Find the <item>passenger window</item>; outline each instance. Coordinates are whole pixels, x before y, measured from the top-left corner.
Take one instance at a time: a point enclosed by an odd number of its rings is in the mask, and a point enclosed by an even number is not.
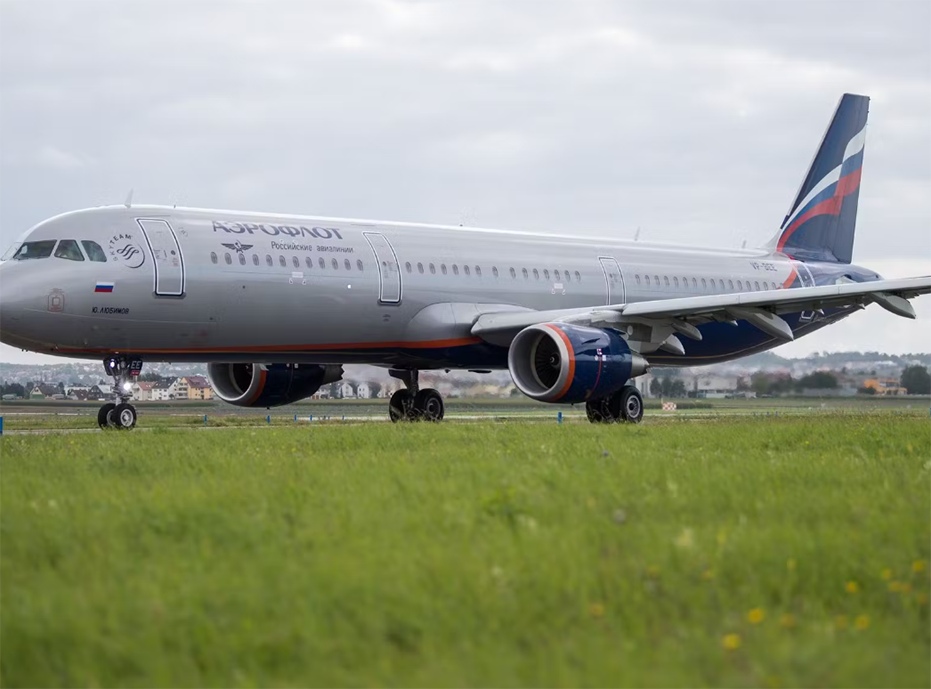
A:
[[[711,290],[714,291],[716,290],[716,283],[714,278],[711,278],[710,281]]]
[[[417,265],[417,267],[419,274],[423,274],[424,272],[424,268],[422,263],[418,262]]]
[[[292,264],[294,268],[299,268],[300,264],[299,260],[297,256],[293,256],[292,259]]]
[[[692,283],[692,288],[695,289],[698,287],[696,278],[693,277],[691,281]]]
[[[269,267],[273,266],[273,261],[271,256],[270,255],[266,255],[266,263]]]
[[[701,282],[702,290],[705,291],[707,291],[707,286],[706,279],[702,277]]]
[[[333,258],[331,260],[331,265],[334,270],[338,270],[339,265],[337,259]]]
[[[666,287],[668,287],[670,286],[670,282],[668,276],[664,276],[664,283]]]
[[[443,275],[447,275],[447,271],[448,272],[446,264],[444,263],[445,264],[441,264],[441,272]]]
[[[410,262],[406,262],[405,267],[408,274],[412,273],[412,266]]]
[[[728,288],[731,290],[735,289],[734,288],[734,284],[732,280],[730,278],[728,281]]]
[[[641,278],[639,274],[638,273],[635,277],[637,285],[640,285],[641,283]]]
[[[539,280],[539,274],[538,269],[534,268],[532,272],[535,279],[535,280]]]
[[[571,275],[569,271],[567,269],[564,273],[564,277],[566,282],[571,282]]]
[[[230,253],[226,252],[224,255],[225,262],[227,265],[231,265],[232,261]],[[283,257],[282,260],[283,262]]]
[[[218,262],[218,257],[216,253],[215,252],[211,252],[210,257],[211,255],[211,260],[213,264],[217,264]]]
[[[741,280],[737,280],[737,290],[741,292],[743,291],[743,285]]]
[[[82,240],[82,244],[91,262],[106,262],[106,256],[99,244],[91,240]]]
[[[645,283],[647,287],[650,287],[651,285],[651,279],[649,275],[645,275]]]
[[[496,266],[493,266],[493,275],[496,279],[498,276],[498,270]]]
[[[240,254],[239,253],[238,258],[240,265],[245,265],[246,263],[246,259],[244,254]]]
[[[318,264],[321,269],[325,269],[326,265],[324,258],[320,257],[318,259]]]
[[[522,274],[524,279],[529,279],[529,275],[527,270],[526,268],[522,268]]]
[[[683,279],[683,287],[687,290],[689,286],[688,279],[689,278],[685,277]]]
[[[429,269],[431,274],[435,274],[436,273],[436,269],[434,264],[432,263],[429,264]]]
[[[654,280],[656,287],[659,287],[660,285],[660,280],[658,275],[654,275]]]
[[[558,282],[559,280],[560,282],[560,272],[558,269],[554,269],[554,280]]]
[[[259,266],[260,262],[259,257],[257,254],[253,254],[252,257],[252,261],[254,266]]]
[[[464,265],[463,267],[463,271],[464,275],[469,276],[471,275],[470,267],[468,265]]]
[[[459,274],[459,269],[457,264],[452,264],[452,269],[453,275],[458,276]]]
[[[674,286],[677,290],[679,287],[679,280],[677,276],[674,276]]]
[[[758,281],[755,281],[755,287],[756,291],[760,291],[760,285]]]
[[[363,270],[363,264],[361,260],[359,259],[357,259],[356,264],[357,268],[361,273]]]
[[[550,277],[548,269],[544,269],[543,273],[545,281],[549,281]]]
[[[283,255],[279,255],[279,265],[282,267],[287,267],[286,259]]]
[[[516,279],[516,271],[514,267],[511,267],[509,272],[512,278],[512,279]]]
[[[482,274],[480,266],[475,266],[475,273],[477,277],[481,277]]]
[[[581,276],[579,272],[580,271],[575,271],[575,277],[577,282],[580,282],[581,280]]]
[[[349,260],[350,259],[344,259],[344,267],[347,271],[351,270],[351,264]]]
[[[313,268],[313,263],[312,258],[308,256],[305,259],[306,268],[311,269]]]
[[[44,240],[40,241],[28,242],[22,244],[16,251],[11,260],[26,260],[47,258],[51,255],[57,240]]]

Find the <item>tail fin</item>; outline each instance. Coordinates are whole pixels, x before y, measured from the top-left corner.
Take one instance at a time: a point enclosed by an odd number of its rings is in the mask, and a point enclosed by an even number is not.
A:
[[[844,94],[792,205],[770,246],[773,250],[799,259],[851,263],[868,112],[869,98],[861,95]]]

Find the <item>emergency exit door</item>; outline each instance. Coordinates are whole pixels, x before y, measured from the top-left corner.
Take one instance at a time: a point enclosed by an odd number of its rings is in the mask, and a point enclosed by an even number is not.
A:
[[[613,257],[599,257],[600,262],[604,273],[606,284],[606,305],[615,304],[626,303],[626,291],[622,273],[618,263]]]
[[[396,304],[401,302],[401,279],[398,261],[393,248],[385,236],[380,233],[372,232],[364,232],[363,234],[374,252],[379,272],[379,303]]]

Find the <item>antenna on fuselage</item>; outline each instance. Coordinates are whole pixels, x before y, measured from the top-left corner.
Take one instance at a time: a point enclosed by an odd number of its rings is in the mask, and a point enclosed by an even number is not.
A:
[[[124,202],[124,206],[127,208],[131,208],[132,202],[134,190],[135,189],[131,188],[128,193]]]
[[[745,239],[744,239],[741,246],[741,249],[745,249],[747,244],[747,240]]]
[[[638,226],[635,233],[634,240],[634,241],[638,241],[639,239],[641,230],[640,226]]]

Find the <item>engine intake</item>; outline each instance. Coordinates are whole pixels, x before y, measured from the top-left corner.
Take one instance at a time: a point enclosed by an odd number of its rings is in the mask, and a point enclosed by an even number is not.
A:
[[[342,366],[336,365],[296,364],[243,364],[212,363],[208,365],[208,377],[217,396],[225,402],[242,407],[270,407],[288,404],[310,397],[323,385],[342,379]]]
[[[512,379],[520,391],[535,400],[572,404],[608,396],[623,387],[629,379],[644,374],[650,366],[643,357],[632,352],[623,337],[615,330],[578,326],[562,323],[544,323],[530,326],[519,332],[512,342],[508,354],[508,366]]]

